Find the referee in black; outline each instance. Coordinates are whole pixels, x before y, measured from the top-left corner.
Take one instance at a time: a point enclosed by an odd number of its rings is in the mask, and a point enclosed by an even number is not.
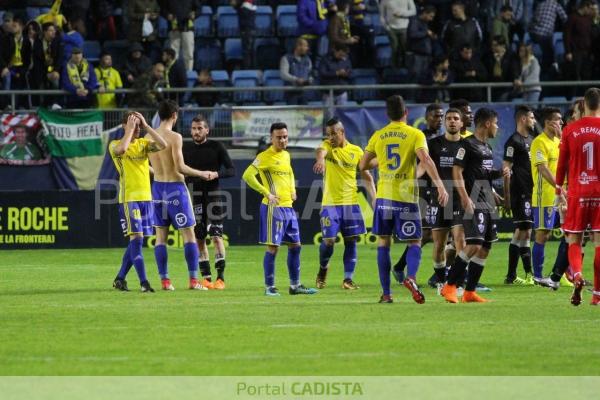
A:
[[[223,240],[223,229],[224,209],[221,195],[219,191],[219,179],[233,177],[235,173],[235,169],[227,151],[222,143],[208,139],[209,129],[208,122],[204,116],[199,115],[192,119],[191,128],[191,135],[193,139],[193,144],[188,144],[183,147],[184,164],[194,168],[218,173],[217,179],[206,181],[187,177],[187,182],[192,198],[196,222],[195,231],[200,254],[199,268],[203,278],[202,285],[210,289],[221,290],[225,288],[224,270],[225,266],[225,248]],[[207,242],[207,236],[210,236],[215,249],[214,257],[217,274],[217,279],[213,282],[211,272]]]

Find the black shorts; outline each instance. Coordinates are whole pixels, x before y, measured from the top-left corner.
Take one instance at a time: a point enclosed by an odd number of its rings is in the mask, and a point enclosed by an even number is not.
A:
[[[207,236],[214,237],[222,237],[223,233],[223,229],[224,209],[221,195],[208,193],[196,192],[193,197],[193,207],[196,224],[194,230],[197,239],[204,240]]]
[[[431,193],[428,189],[420,191],[420,195],[419,204],[421,219],[421,225],[422,229],[432,229],[431,216],[431,209],[429,204],[430,202]]]
[[[430,218],[432,230],[446,229],[450,229],[455,226],[462,225],[463,221],[463,211],[455,208],[450,204],[445,207],[441,207],[437,202],[433,202],[430,206]]]
[[[511,209],[513,218],[513,222],[516,228],[524,230],[531,229],[533,226],[533,217],[531,203],[531,197],[523,195],[518,195],[512,196],[511,194]]]
[[[498,240],[496,228],[496,213],[488,210],[478,210],[476,209],[472,217],[465,216],[463,220],[463,225],[466,244],[482,245],[485,243],[490,243]]]

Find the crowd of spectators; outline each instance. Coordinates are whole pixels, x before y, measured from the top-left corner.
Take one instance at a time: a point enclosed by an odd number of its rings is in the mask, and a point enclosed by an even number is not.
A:
[[[0,42],[0,89],[65,89],[69,94],[65,96],[19,96],[16,107],[29,108],[37,105],[85,108],[93,107],[110,108],[127,105],[152,107],[166,95],[159,88],[188,87],[188,73],[197,66],[196,50],[207,38],[195,34],[195,21],[204,6],[231,6],[237,11],[242,54],[239,63],[225,65],[227,69],[259,69],[261,61],[255,52],[257,5],[269,5],[274,9],[283,4],[296,4],[297,37],[278,37],[280,79],[286,84],[299,87],[316,84],[352,84],[355,69],[376,68],[378,83],[396,72],[405,77],[403,82],[435,85],[436,89],[410,93],[415,101],[444,101],[451,97],[463,97],[472,101],[486,100],[486,90],[461,90],[450,87],[451,83],[505,82],[513,84],[511,88],[493,89],[494,100],[509,101],[517,97],[529,102],[539,101],[542,90],[540,80],[588,80],[600,71],[600,17],[597,0],[310,0],[288,1],[250,0],[27,0],[6,2],[9,8],[1,11]],[[104,49],[95,60],[88,60],[85,47],[88,40],[101,44],[117,41],[125,42],[127,49],[121,58]],[[391,53],[390,64],[382,68],[375,64],[377,25],[387,34]],[[206,92],[188,96],[186,101],[210,107],[220,100],[218,94]],[[210,69],[197,68],[195,87],[214,87]],[[306,104],[306,93],[300,90],[285,93],[287,104]],[[141,94],[122,97],[109,92],[119,88],[136,88]],[[334,92],[335,103],[342,104],[348,100],[348,92]],[[167,35],[159,35],[160,19],[167,22]],[[563,89],[568,98],[577,94],[577,88],[571,87]],[[0,96],[0,109],[8,106],[8,96]]]

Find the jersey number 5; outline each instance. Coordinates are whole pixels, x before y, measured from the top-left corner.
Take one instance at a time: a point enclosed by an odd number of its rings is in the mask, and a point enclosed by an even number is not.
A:
[[[386,146],[387,152],[387,158],[389,162],[387,164],[387,168],[390,170],[394,170],[400,167],[401,161],[401,160],[399,152],[399,144],[389,144]]]

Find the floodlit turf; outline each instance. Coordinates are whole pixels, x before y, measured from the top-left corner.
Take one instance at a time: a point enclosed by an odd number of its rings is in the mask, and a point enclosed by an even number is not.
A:
[[[447,304],[430,289],[425,289],[426,305],[415,304],[405,288],[395,286],[395,304],[377,304],[380,291],[377,272],[375,246],[359,246],[359,261],[355,280],[362,288],[354,293],[340,289],[342,277],[341,247],[336,248],[326,289],[313,296],[288,296],[285,252],[277,260],[276,281],[283,294],[279,299],[263,296],[262,247],[235,247],[228,249],[227,290],[202,292],[187,290],[187,274],[181,249],[170,250],[171,277],[176,291],[141,294],[134,271],[128,279],[132,292],[115,292],[111,284],[121,259],[122,250],[75,250],[3,251],[0,267],[0,374],[8,375],[594,375],[598,373],[597,361],[600,357],[600,336],[596,333],[600,319],[600,309],[589,305],[590,293],[584,292],[584,302],[578,309],[569,304],[570,290],[562,287],[557,293],[537,287],[507,287],[502,284],[507,257],[507,244],[498,244],[493,250],[482,280],[495,290],[485,296],[494,302],[487,304]],[[305,284],[314,286],[318,247],[304,246],[302,252],[302,277]],[[156,289],[160,287],[152,251],[144,250],[150,278]],[[425,249],[419,280],[424,282],[431,273],[430,244]],[[547,250],[547,266],[554,260],[557,246],[554,242]],[[586,257],[585,271],[591,280],[591,257]],[[400,254],[402,247],[396,244],[393,251],[394,258]]]

